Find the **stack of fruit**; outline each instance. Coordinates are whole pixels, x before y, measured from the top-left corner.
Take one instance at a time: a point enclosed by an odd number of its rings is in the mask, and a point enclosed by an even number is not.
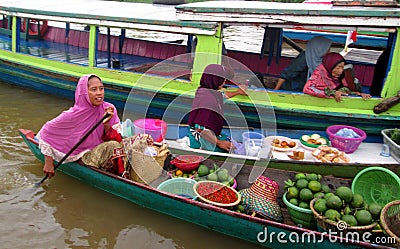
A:
[[[310,209],[310,201],[315,198],[322,195],[326,192],[330,192],[329,186],[325,185],[321,185],[320,181],[322,177],[314,173],[307,174],[299,173],[295,175],[295,180],[288,179],[285,183],[285,188],[287,189],[286,198],[290,203],[301,208]]]
[[[360,194],[354,194],[350,188],[345,186],[341,186],[336,189],[335,193],[326,193],[325,195],[315,199],[310,203],[315,217],[320,225],[324,228],[328,228],[328,224],[334,225],[329,227],[330,228],[339,228],[339,223],[343,224],[344,221],[346,224],[344,228],[348,229],[352,227],[356,231],[361,225],[363,229],[368,228],[372,229],[377,225],[382,207],[376,203],[366,204],[363,198]]]
[[[197,175],[193,178],[197,181],[206,180],[220,182],[226,185],[227,186],[234,187],[236,186],[233,186],[235,182],[234,178],[231,176],[226,168],[220,168],[215,164],[213,165],[211,169],[209,169],[206,165],[202,164],[201,163],[197,171]]]
[[[329,191],[329,186],[320,184],[321,176],[314,173],[309,174],[299,173],[295,175],[294,180],[290,180],[285,181],[285,187],[287,190],[283,197],[283,201],[286,205],[288,209],[291,219],[296,225],[312,229],[317,229],[317,224],[313,214],[310,208],[310,201],[315,197],[321,196],[325,192]]]
[[[174,178],[180,177],[189,178],[193,178],[196,173],[196,171],[194,170],[189,173],[187,172],[183,172],[182,170],[178,169],[173,171],[168,172],[171,177]]]

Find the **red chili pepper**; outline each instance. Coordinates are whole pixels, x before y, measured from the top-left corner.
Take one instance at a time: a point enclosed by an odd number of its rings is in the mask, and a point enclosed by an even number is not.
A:
[[[229,204],[234,202],[237,201],[237,197],[234,191],[230,188],[226,186],[222,186],[218,184],[214,183],[203,183],[198,186],[197,191],[201,196],[211,201],[224,204]]]

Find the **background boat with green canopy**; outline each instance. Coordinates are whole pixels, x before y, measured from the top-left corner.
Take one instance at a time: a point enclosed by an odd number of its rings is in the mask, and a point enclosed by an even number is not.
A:
[[[77,79],[83,74],[94,73],[101,77],[106,86],[106,98],[122,110],[130,95],[135,96],[135,104],[146,109],[146,116],[162,118],[166,109],[172,109],[177,122],[185,123],[202,70],[210,63],[222,63],[223,37],[230,28],[236,26],[258,26],[265,31],[260,45],[264,49],[258,53],[242,51],[228,46],[228,58],[235,62],[233,66],[237,76],[233,80],[240,84],[251,77],[247,72],[258,72],[263,76],[263,80],[248,90],[249,96],[237,96],[227,102],[226,116],[235,118],[237,114],[229,111],[231,105],[237,106],[242,110],[249,126],[257,127],[268,118],[258,114],[259,109],[274,110],[278,128],[325,130],[329,125],[342,123],[358,127],[367,132],[369,139],[381,140],[380,130],[397,126],[399,119],[399,106],[395,106],[380,114],[373,113],[374,107],[385,99],[394,96],[400,88],[397,82],[398,68],[398,50],[399,8],[348,7],[325,5],[273,3],[249,1],[244,8],[239,1],[216,1],[179,5],[175,7],[146,4],[104,1],[80,1],[74,0],[69,2],[44,0],[39,2],[0,0],[0,11],[2,15],[0,43],[0,79],[9,83],[65,97],[72,98]],[[268,34],[279,34],[281,28],[292,28],[298,25],[319,30],[330,29],[344,29],[389,32],[388,46],[392,50],[387,79],[381,94],[382,98],[375,98],[365,101],[358,97],[348,97],[340,104],[331,99],[320,99],[297,92],[274,91],[263,87],[277,79],[281,70],[293,60],[293,56],[288,56],[281,53],[282,42],[274,43]],[[345,56],[354,66],[355,74],[366,87],[370,84],[376,60],[381,51],[364,51],[369,56],[360,56],[360,50],[353,49]],[[142,38],[152,32],[159,32],[170,35],[181,35],[176,39],[162,38],[163,42]],[[197,40],[196,52],[191,55],[192,41],[195,36]],[[140,35],[130,33],[139,31]]]

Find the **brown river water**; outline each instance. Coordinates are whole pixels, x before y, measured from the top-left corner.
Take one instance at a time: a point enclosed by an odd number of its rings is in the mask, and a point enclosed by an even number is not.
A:
[[[260,248],[254,244],[220,234],[182,220],[140,207],[128,201],[95,188],[61,173],[57,173],[55,177],[47,181],[40,187],[34,187],[33,184],[39,182],[43,177],[41,162],[36,159],[18,134],[18,129],[23,128],[38,131],[46,121],[56,116],[61,112],[73,105],[73,101],[48,95],[42,93],[16,87],[0,82],[0,216],[0,248],[150,248],[185,248],[189,249],[218,248]]]

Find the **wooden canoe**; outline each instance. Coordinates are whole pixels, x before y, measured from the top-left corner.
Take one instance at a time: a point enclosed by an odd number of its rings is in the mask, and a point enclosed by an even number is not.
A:
[[[66,163],[56,169],[88,184],[128,200],[138,205],[205,227],[205,228],[271,248],[288,248],[292,247],[303,248],[389,248],[384,245],[375,244],[362,241],[342,240],[339,237],[295,226],[291,221],[283,204],[281,208],[286,222],[281,223],[237,212],[168,193],[146,185],[140,184],[95,168],[81,165],[77,163]],[[43,157],[34,138],[34,132],[20,129],[20,134],[32,152],[39,160],[43,161]],[[293,178],[296,172],[268,169],[263,174],[273,179],[281,186],[286,179]],[[236,178],[238,183],[238,189],[249,187],[248,177],[250,165],[242,168]],[[326,181],[333,187],[341,185],[349,185],[351,180],[331,177],[326,177]],[[280,234],[280,238],[294,236],[300,241],[289,239],[283,244],[275,235]],[[278,201],[282,197],[283,187],[281,187]]]

